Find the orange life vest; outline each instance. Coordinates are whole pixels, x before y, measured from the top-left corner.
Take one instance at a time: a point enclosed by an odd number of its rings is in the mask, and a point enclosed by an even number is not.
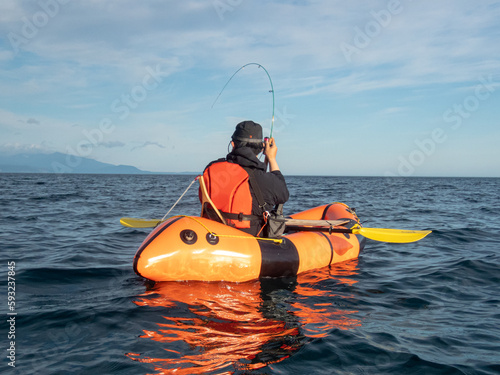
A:
[[[252,196],[250,192],[249,174],[240,165],[226,161],[217,161],[208,166],[203,173],[203,177],[207,190],[208,194],[216,207],[221,213],[226,220],[228,224],[237,228],[250,228],[251,220],[259,219],[259,217],[252,215]]]

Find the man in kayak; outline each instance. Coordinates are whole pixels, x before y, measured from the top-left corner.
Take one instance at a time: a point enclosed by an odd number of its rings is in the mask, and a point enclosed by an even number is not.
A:
[[[203,177],[209,197],[228,225],[230,225],[253,235],[263,235],[262,229],[266,223],[265,218],[266,212],[273,210],[274,206],[285,203],[289,199],[289,194],[285,180],[280,170],[276,159],[277,147],[273,138],[263,139],[262,126],[252,121],[243,121],[237,125],[232,137],[231,145],[233,149],[226,157],[210,163],[204,170]],[[204,209],[204,216],[213,219],[217,219],[213,209],[207,205]],[[263,151],[271,172],[266,172],[267,164],[261,161],[256,157]]]

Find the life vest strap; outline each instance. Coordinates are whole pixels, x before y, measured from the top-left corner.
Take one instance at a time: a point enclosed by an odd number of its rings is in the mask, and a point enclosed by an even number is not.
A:
[[[235,213],[231,213],[220,211],[222,216],[226,219],[232,220],[243,221],[258,221],[260,222],[263,218],[257,215],[245,215],[241,212],[237,214]]]
[[[253,170],[249,168],[244,168],[247,172],[249,176],[249,181],[248,179],[250,186],[251,186],[256,198],[260,209],[265,212],[266,211],[266,206],[268,205],[265,201],[263,194],[255,178],[255,175]]]

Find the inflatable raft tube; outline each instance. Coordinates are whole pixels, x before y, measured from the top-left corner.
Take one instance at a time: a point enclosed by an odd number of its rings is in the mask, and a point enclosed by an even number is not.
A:
[[[155,281],[220,281],[243,282],[264,277],[292,277],[302,272],[357,258],[364,245],[365,240],[362,236],[349,234],[306,231],[287,234],[278,241],[257,238],[239,230],[205,218],[190,216],[177,216],[169,219],[154,229],[141,245],[134,258],[134,271],[144,278]],[[291,216],[295,219],[330,220],[346,220],[345,228],[350,228],[359,223],[357,216],[349,207],[341,203],[333,203],[308,210]]]

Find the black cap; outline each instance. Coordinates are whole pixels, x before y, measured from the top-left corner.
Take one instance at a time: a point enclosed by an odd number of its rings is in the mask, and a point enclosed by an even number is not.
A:
[[[232,141],[241,141],[251,143],[262,143],[263,139],[263,134],[261,125],[252,121],[243,121],[238,124],[232,136]]]

